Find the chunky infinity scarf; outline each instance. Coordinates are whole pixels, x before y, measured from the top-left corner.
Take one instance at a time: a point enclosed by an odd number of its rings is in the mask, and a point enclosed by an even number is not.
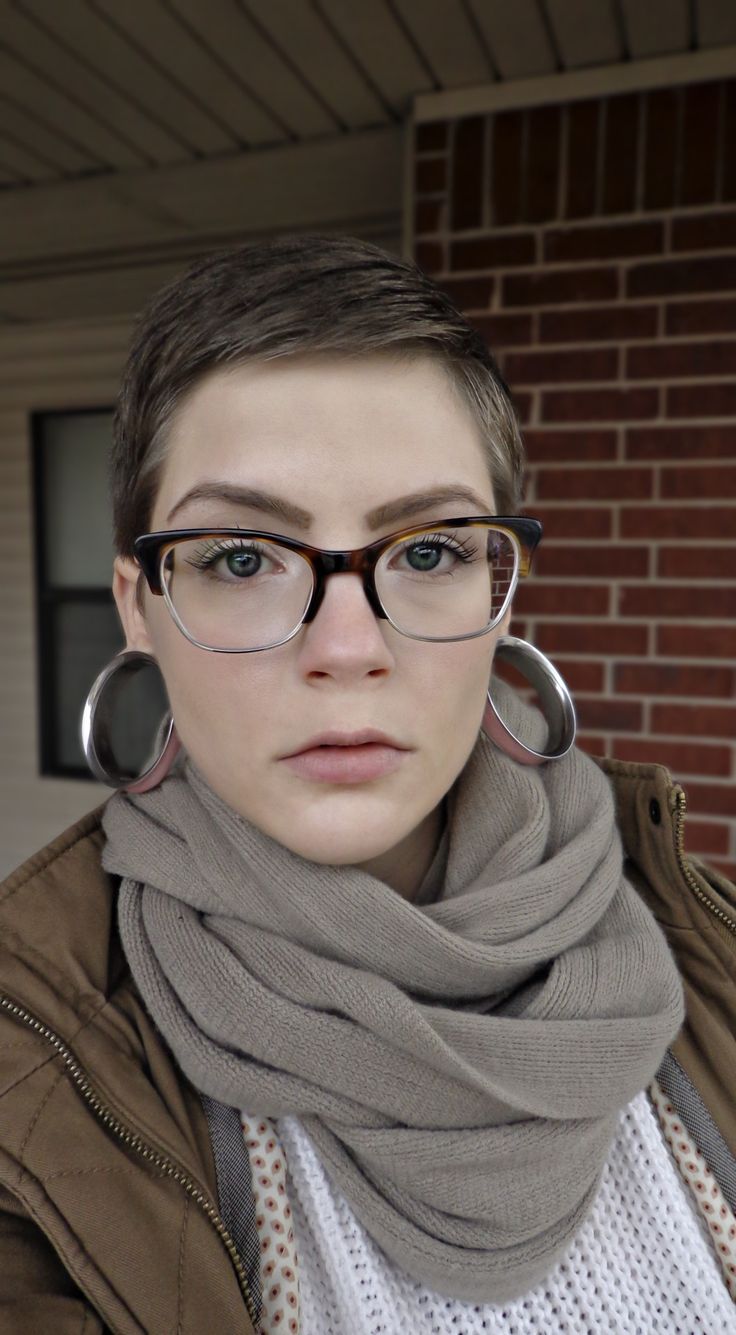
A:
[[[184,1072],[199,1090],[252,1114],[298,1114],[327,1170],[375,1242],[408,1274],[446,1296],[491,1303],[521,1296],[544,1277],[578,1230],[592,1205],[621,1110],[649,1081],[684,1018],[680,979],[662,932],[622,872],[622,849],[609,781],[593,760],[578,750],[538,768],[519,766],[482,734],[448,796],[446,834],[416,903],[356,867],[321,865],[295,855],[235,812],[211,788],[188,757],[157,789],[143,795],[114,794],[105,806],[103,867],[120,876],[119,921],[124,949],[141,995]],[[494,688],[513,731],[537,738],[540,716],[507,687]]]

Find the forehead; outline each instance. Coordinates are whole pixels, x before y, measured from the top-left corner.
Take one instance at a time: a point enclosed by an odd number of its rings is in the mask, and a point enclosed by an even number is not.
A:
[[[463,480],[492,496],[485,451],[478,424],[442,363],[431,357],[398,358],[382,354],[350,358],[322,355],[279,358],[211,371],[192,389],[170,423],[157,512],[170,509],[193,483],[219,478],[261,487],[278,487],[283,494],[316,512],[332,504],[365,510],[389,496],[452,480]]]

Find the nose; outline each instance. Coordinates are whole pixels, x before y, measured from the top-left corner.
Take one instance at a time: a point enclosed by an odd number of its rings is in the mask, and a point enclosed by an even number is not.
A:
[[[367,598],[360,575],[350,572],[336,572],[326,577],[322,602],[312,622],[303,627],[302,653],[307,670],[327,672],[333,675],[339,672],[364,672],[389,667],[394,660],[382,628],[390,624],[377,618]]]

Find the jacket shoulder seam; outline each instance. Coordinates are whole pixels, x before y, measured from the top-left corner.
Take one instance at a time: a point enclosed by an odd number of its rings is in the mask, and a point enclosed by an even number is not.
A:
[[[0,883],[0,907],[4,904],[18,891],[56,862],[68,854],[80,843],[101,829],[102,812],[104,803],[91,811],[45,846],[33,854]]]

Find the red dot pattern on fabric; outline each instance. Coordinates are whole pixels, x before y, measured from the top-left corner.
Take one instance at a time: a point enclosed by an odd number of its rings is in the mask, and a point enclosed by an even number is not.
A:
[[[260,1269],[262,1304],[259,1335],[275,1335],[279,1332],[299,1335],[298,1259],[291,1220],[292,1212],[287,1193],[285,1157],[274,1123],[265,1117],[258,1119],[241,1113],[241,1124],[249,1153],[256,1212],[256,1221],[260,1242]]]
[[[677,1163],[681,1174],[691,1189],[700,1211],[708,1226],[713,1244],[723,1269],[727,1288],[732,1298],[736,1301],[736,1219],[703,1155],[699,1150],[657,1081],[652,1080],[649,1090],[668,1144]]]

